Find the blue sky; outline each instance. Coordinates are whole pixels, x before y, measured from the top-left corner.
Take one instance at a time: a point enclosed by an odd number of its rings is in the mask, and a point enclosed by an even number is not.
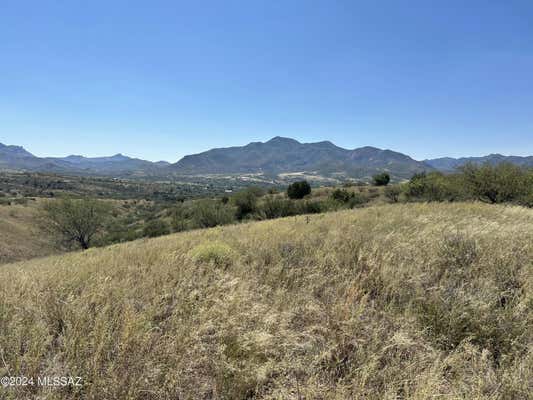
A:
[[[521,155],[533,155],[533,2],[529,0],[481,0],[255,1],[44,1],[5,1],[0,1],[0,143],[23,145],[38,156],[62,156],[74,153],[93,156],[121,153],[153,160],[177,161],[181,156],[220,146],[241,145],[279,135],[292,137],[304,142],[329,140],[348,149],[368,145],[401,151],[417,158],[445,156],[483,155],[493,152]]]

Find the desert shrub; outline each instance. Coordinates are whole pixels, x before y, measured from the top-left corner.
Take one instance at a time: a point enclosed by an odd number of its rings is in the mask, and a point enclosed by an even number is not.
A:
[[[311,188],[308,182],[304,180],[302,181],[295,182],[289,185],[287,189],[287,196],[292,199],[301,199],[307,195],[311,194]]]
[[[445,175],[439,172],[432,172],[428,174],[425,173],[415,174],[411,179],[404,187],[404,193],[408,200],[439,201],[452,201],[463,200],[468,197],[464,185],[460,176],[456,175]]]
[[[284,217],[294,215],[299,212],[293,201],[276,196],[266,196],[258,207],[257,213],[260,219],[270,219]]]
[[[532,192],[521,196],[518,199],[517,203],[526,207],[533,208],[533,190]]]
[[[231,207],[215,200],[206,199],[197,201],[192,204],[191,217],[193,227],[205,228],[228,224],[234,221],[234,209]]]
[[[316,200],[307,200],[309,201],[304,201],[299,203],[298,205],[300,208],[302,214],[313,214],[320,213],[326,210],[322,201]]]
[[[383,172],[373,176],[373,179],[374,185],[379,186],[387,186],[390,181],[390,176],[387,172]]]
[[[179,203],[174,207],[173,207],[170,213],[171,220],[170,224],[174,232],[180,232],[188,229],[190,225],[190,220],[192,216],[192,212],[191,207],[189,207],[183,203]]]
[[[387,199],[393,203],[397,203],[399,200],[402,191],[400,186],[398,185],[393,185],[391,186],[387,186],[384,191],[384,194]]]
[[[363,194],[359,193],[351,192],[344,189],[336,189],[330,194],[330,199],[335,202],[337,202],[346,206],[349,208],[353,208],[360,205],[365,204],[368,200]]]
[[[214,242],[210,243],[206,243],[196,246],[190,251],[190,255],[197,264],[210,264],[219,267],[226,267],[232,264],[237,257],[237,253],[227,244],[220,242]]]
[[[107,203],[92,199],[74,199],[67,198],[59,200],[46,202],[42,209],[42,222],[43,228],[50,231],[65,245],[69,246],[76,245],[83,249],[88,249],[92,244],[93,238],[102,231],[109,218],[111,208]]]
[[[496,165],[492,165],[488,163],[480,166],[472,164],[467,164],[460,169],[462,173],[466,187],[472,194],[476,198],[482,201],[493,203],[512,202],[528,196],[533,192],[533,187],[532,172],[525,169],[509,163],[503,163]]]
[[[161,219],[153,219],[146,224],[143,229],[143,235],[149,237],[155,237],[165,235],[170,233],[170,228],[169,224],[165,221]]]
[[[257,211],[257,202],[259,197],[263,195],[263,191],[259,188],[251,187],[236,193],[232,198],[233,203],[236,208],[236,218],[240,220],[245,218],[253,213]]]
[[[355,193],[347,191],[348,190],[342,189],[335,189],[330,195],[330,196],[333,200],[338,201],[346,204]]]

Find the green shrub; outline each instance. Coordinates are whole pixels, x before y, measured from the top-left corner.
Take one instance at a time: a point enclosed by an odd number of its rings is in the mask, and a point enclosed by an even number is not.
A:
[[[386,186],[390,181],[390,176],[387,172],[383,172],[373,176],[373,179],[374,185],[379,186]]]
[[[237,257],[237,253],[227,244],[220,242],[203,243],[195,247],[190,251],[190,255],[197,264],[209,264],[218,267],[227,267],[233,263]]]
[[[350,200],[350,198],[354,196],[355,193],[347,191],[348,190],[342,189],[336,189],[331,193],[330,197],[334,200],[339,202],[346,203]]]
[[[299,204],[302,214],[313,214],[320,213],[324,211],[325,211],[324,203],[322,201],[314,200],[316,201],[309,200],[308,201],[304,201]]]
[[[307,195],[311,194],[311,188],[308,182],[304,180],[302,181],[295,182],[289,185],[287,189],[287,196],[292,199],[301,199]]]
[[[260,219],[270,219],[290,216],[298,213],[297,207],[295,205],[293,201],[276,196],[266,196],[262,202],[258,207],[257,213]]]
[[[238,192],[232,197],[233,203],[236,207],[236,218],[240,220],[245,218],[253,213],[257,211],[257,201],[259,197],[263,195],[263,191],[259,188],[251,187],[239,192]]]
[[[525,169],[509,163],[503,163],[496,165],[487,164],[480,166],[469,164],[465,165],[461,169],[466,187],[469,189],[474,197],[482,201],[493,203],[512,202],[528,196],[533,192],[533,185],[532,172]]]
[[[226,205],[219,201],[215,200],[206,199],[194,202],[192,206],[191,217],[193,227],[205,228],[228,224],[234,221],[234,209],[230,206]]]
[[[400,197],[402,191],[400,186],[398,185],[395,185],[391,186],[387,186],[384,191],[384,194],[387,199],[393,203],[397,203],[399,201]]]
[[[144,226],[143,231],[143,235],[149,237],[155,237],[165,235],[170,233],[170,228],[169,224],[165,221],[161,219],[155,219],[150,221]]]
[[[445,175],[439,172],[432,172],[428,174],[425,173],[415,174],[408,183],[404,186],[405,190],[404,193],[408,200],[439,201],[454,201],[467,199],[468,195],[460,175],[455,174],[449,175]]]
[[[335,202],[345,205],[349,208],[353,208],[365,203],[369,200],[365,196],[360,193],[351,192],[344,189],[336,189],[330,194],[330,199]]]

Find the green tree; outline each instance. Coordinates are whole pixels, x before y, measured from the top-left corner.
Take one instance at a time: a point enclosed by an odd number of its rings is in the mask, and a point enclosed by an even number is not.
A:
[[[375,186],[387,186],[390,181],[390,176],[387,172],[383,172],[373,176],[373,181]]]
[[[92,199],[76,199],[66,198],[59,200],[52,200],[45,203],[43,207],[44,217],[44,227],[59,237],[60,240],[68,246],[77,245],[82,249],[88,249],[91,245],[93,240],[98,233],[102,231],[109,218],[111,207],[104,202]]]
[[[472,164],[467,164],[460,169],[463,174],[466,186],[473,196],[482,201],[493,203],[509,202],[518,200],[528,195],[532,191],[530,175],[526,170],[518,166],[508,163],[503,163],[496,165],[486,164],[480,166]]]
[[[289,198],[294,199],[301,199],[307,195],[311,194],[311,188],[308,182],[304,180],[302,181],[295,182],[289,185],[287,189],[287,194]]]

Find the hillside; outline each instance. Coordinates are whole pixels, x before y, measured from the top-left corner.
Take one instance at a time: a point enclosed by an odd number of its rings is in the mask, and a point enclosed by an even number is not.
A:
[[[49,255],[58,252],[49,237],[38,228],[36,222],[37,212],[37,208],[33,203],[25,206],[21,205],[0,205],[0,264]]]
[[[458,203],[433,203],[377,206],[363,209],[214,228],[2,266],[0,270],[0,337],[3,374],[14,376],[82,376],[85,386],[71,388],[14,387],[0,388],[0,398],[107,399],[426,399],[436,397],[450,399],[526,399],[532,393],[533,349],[533,267],[533,210],[519,207]]]

